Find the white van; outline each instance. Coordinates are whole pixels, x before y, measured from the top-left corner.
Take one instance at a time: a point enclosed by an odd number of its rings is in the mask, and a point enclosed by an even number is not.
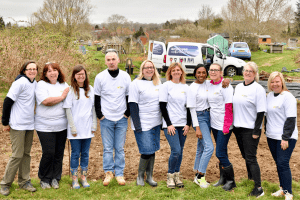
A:
[[[212,46],[206,43],[180,42],[169,42],[167,49],[163,42],[161,42],[150,40],[149,42],[148,59],[152,60],[159,72],[166,72],[168,68],[172,62],[179,62],[187,74],[193,74],[194,69],[198,64],[202,64],[208,67],[213,63],[217,63],[221,65],[223,69],[224,75],[232,76],[237,75],[242,75],[242,71],[244,66],[245,66],[246,62],[240,59],[232,57],[228,57],[220,51],[217,46]]]

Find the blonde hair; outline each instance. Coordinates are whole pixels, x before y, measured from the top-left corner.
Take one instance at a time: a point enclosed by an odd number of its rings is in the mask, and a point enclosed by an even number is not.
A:
[[[140,72],[137,78],[135,79],[140,80],[143,78],[144,78],[143,71],[145,64],[148,62],[152,63],[152,64],[154,68],[154,75],[152,77],[152,81],[154,85],[159,85],[161,83],[160,78],[160,76],[154,64],[151,60],[146,60],[141,64],[140,68]]]
[[[183,85],[184,84],[186,83],[186,79],[185,78],[186,74],[183,69],[180,63],[174,62],[176,63],[172,63],[169,67],[166,73],[166,80],[172,80],[172,77],[171,72],[174,68],[178,66],[182,72],[180,79],[180,81]]]
[[[283,75],[283,74],[277,71],[273,72],[272,72],[269,77],[267,85],[268,89],[269,92],[273,91],[272,90],[270,85],[273,80],[277,77],[281,77],[280,78],[282,82],[282,91],[280,92],[284,91],[288,91],[288,89],[287,89]]]
[[[242,71],[245,71],[245,67],[247,66],[251,67],[255,74],[255,76],[254,80],[257,82],[259,82],[259,78],[258,67],[256,63],[254,62],[249,62],[244,66],[244,70]]]

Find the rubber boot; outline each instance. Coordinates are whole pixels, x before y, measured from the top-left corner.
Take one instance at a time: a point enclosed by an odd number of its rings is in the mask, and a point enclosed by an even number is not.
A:
[[[236,185],[234,178],[234,172],[232,164],[230,166],[226,167],[223,168],[226,180],[226,182],[224,186],[222,187],[225,191],[229,191],[237,186]]]
[[[136,182],[137,185],[139,186],[143,186],[145,185],[144,180],[144,175],[148,164],[150,159],[144,159],[141,157],[140,159],[138,171],[138,176]]]
[[[88,184],[86,176],[87,176],[87,169],[83,169],[85,170],[81,170],[81,183],[84,189],[85,188],[90,187],[90,185]]]
[[[155,159],[155,155],[154,155],[150,157],[149,160],[146,170],[146,176],[147,174],[146,182],[150,185],[154,187],[158,186],[157,185],[157,181],[156,183],[153,179],[153,172]]]
[[[80,187],[80,186],[78,182],[78,169],[71,169],[72,179],[72,188],[75,189],[79,189]]]
[[[226,179],[224,173],[224,171],[222,167],[221,163],[219,163],[220,177],[219,181],[215,184],[213,186],[217,187],[225,184],[226,183]]]

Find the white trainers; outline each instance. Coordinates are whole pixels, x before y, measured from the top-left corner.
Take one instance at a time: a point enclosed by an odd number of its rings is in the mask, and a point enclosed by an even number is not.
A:
[[[273,196],[278,197],[282,197],[286,195],[284,193],[281,186],[280,189],[281,190],[275,191],[277,192],[270,194]]]
[[[293,200],[293,195],[287,192],[285,195],[285,200]]]
[[[196,175],[193,182],[200,186],[201,188],[205,188],[209,187],[210,184],[207,182],[206,183],[205,176],[201,177],[201,179],[198,179]]]

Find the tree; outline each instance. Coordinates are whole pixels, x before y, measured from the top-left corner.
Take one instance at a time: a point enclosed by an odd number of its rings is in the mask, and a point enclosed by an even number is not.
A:
[[[77,32],[83,24],[85,28],[89,20],[89,16],[91,13],[93,7],[90,3],[90,0],[44,0],[43,6],[36,12],[31,15],[33,19],[35,24],[40,26],[44,29],[53,28],[54,30],[58,30],[62,32],[68,36],[73,36]]]
[[[127,19],[126,17],[121,15],[115,14],[114,14],[107,19],[108,28],[112,31],[116,33],[117,33],[117,30],[120,26],[121,30],[121,35],[122,33],[122,28],[127,25],[128,20]]]
[[[5,23],[2,16],[1,18],[0,16],[0,30],[3,30],[5,27]]]
[[[95,30],[98,30],[99,28],[99,26],[97,24],[95,27]]]
[[[295,13],[295,18],[296,32],[297,36],[299,36],[300,34],[300,0],[296,3],[297,9],[297,11]]]
[[[204,28],[208,30],[210,29],[211,22],[213,21],[214,15],[213,10],[212,12],[212,7],[211,7],[208,5],[202,4],[202,5],[198,13],[199,21],[199,23],[198,24]]]
[[[139,36],[144,35],[145,35],[145,34],[142,27],[140,27],[139,31],[138,31],[133,34],[133,38],[134,37],[137,39]]]

